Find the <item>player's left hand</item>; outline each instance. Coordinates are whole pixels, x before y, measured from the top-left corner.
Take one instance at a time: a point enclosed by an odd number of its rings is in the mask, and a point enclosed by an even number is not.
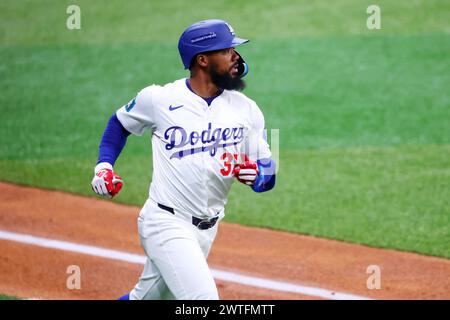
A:
[[[248,160],[240,164],[236,164],[233,171],[234,176],[242,183],[251,186],[255,183],[256,179],[257,176],[259,172],[257,163]]]
[[[105,198],[110,199],[117,195],[121,189],[123,185],[123,181],[121,177],[113,172],[113,170],[108,168],[104,168],[98,170],[95,174],[91,183],[93,191],[99,195]]]

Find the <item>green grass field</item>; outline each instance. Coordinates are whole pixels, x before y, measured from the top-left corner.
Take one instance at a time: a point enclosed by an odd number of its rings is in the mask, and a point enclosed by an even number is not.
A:
[[[276,188],[267,194],[256,194],[235,183],[227,207],[227,221],[337,239],[379,247],[393,248],[450,258],[450,3],[442,1],[377,1],[381,8],[382,30],[369,31],[366,27],[366,8],[372,1],[342,0],[331,3],[327,1],[204,1],[188,5],[183,1],[128,1],[125,7],[122,1],[21,1],[3,0],[0,4],[0,104],[2,119],[0,130],[0,180],[73,192],[93,196],[90,185],[101,135],[109,116],[142,88],[153,83],[162,84],[186,76],[177,51],[178,37],[185,27],[198,20],[215,17],[229,20],[239,36],[251,38],[251,42],[239,49],[251,66],[245,93],[257,102],[265,114],[267,127],[280,129],[280,162]],[[127,185],[115,201],[141,206],[146,199],[151,173],[151,149],[148,137],[131,137],[115,168],[125,179]],[[67,30],[66,25],[66,6],[75,2],[81,10],[81,30]]]
[[[21,299],[13,296],[4,295],[0,294],[0,300],[19,300]]]

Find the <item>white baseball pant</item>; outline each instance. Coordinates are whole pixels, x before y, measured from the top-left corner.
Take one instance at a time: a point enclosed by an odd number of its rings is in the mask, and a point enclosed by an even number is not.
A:
[[[188,219],[189,215],[173,214],[158,207],[155,201],[148,199],[142,209],[138,218],[138,230],[141,243],[147,256],[146,264],[137,284],[130,293],[130,300],[171,299],[194,300],[219,299],[217,288],[206,260],[208,254],[217,232],[219,221],[212,227],[206,230],[200,230]]]

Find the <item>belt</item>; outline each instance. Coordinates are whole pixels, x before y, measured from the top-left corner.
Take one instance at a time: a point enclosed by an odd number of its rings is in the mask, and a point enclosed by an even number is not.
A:
[[[201,219],[194,216],[192,216],[192,224],[201,230],[205,230],[213,227],[216,223],[218,221],[218,217],[216,217],[209,219]],[[173,214],[175,214],[175,212],[173,208],[164,205],[159,203],[157,203],[158,207],[169,212]]]

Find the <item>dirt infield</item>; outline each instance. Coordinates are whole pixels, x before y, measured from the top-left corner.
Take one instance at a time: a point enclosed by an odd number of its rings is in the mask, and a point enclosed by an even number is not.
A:
[[[397,251],[380,249],[276,231],[247,227],[221,222],[218,235],[208,261],[211,267],[240,274],[378,299],[450,299],[450,260]],[[138,239],[136,221],[140,208],[122,205],[107,201],[58,192],[0,183],[0,230],[118,250],[143,255]],[[0,293],[19,296],[49,299],[114,299],[130,290],[137,280],[142,269],[141,265],[30,245],[0,239]],[[318,299],[314,296],[288,292],[283,292],[218,280],[219,295],[223,299]],[[68,265],[78,265],[82,271],[81,289],[70,290],[66,286]],[[378,265],[381,269],[381,289],[368,289],[366,284],[369,276],[366,272],[368,265]]]

